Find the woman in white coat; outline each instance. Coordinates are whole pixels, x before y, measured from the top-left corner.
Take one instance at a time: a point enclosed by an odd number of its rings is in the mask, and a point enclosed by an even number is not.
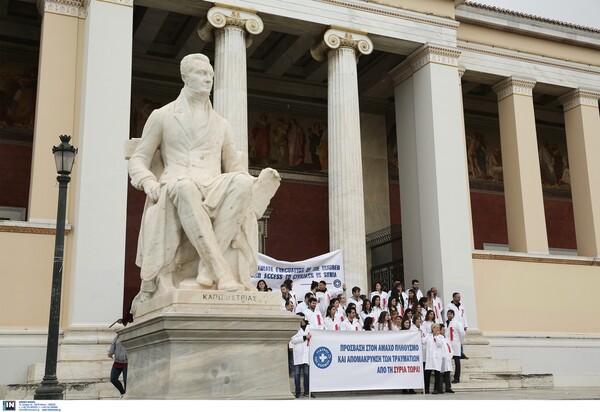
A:
[[[324,321],[325,330],[339,330],[340,323],[338,321],[336,305],[330,304],[327,309],[326,314]]]
[[[442,364],[444,357],[444,341],[440,337],[440,325],[435,323],[432,327],[432,335],[426,334],[425,338],[422,339],[422,343],[426,346],[426,351],[425,380],[425,393],[428,394],[431,375],[433,370],[435,373],[435,378],[433,394],[443,393],[441,372],[442,368]]]

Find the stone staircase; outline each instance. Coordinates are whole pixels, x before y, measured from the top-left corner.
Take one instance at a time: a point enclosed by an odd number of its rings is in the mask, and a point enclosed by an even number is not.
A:
[[[511,359],[492,359],[491,348],[488,342],[479,331],[468,330],[464,346],[464,353],[470,358],[461,360],[461,378],[460,383],[451,385],[454,391],[462,391],[503,390],[527,388],[554,388],[553,374],[538,374],[526,375],[522,373],[520,361]]]

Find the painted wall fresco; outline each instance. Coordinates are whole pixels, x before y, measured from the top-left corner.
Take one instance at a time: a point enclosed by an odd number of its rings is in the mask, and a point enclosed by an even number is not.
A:
[[[326,173],[328,166],[327,125],[325,119],[297,116],[279,112],[250,111],[248,118],[249,129],[248,133],[249,141],[249,162],[251,166],[262,167],[270,166],[279,170]]]

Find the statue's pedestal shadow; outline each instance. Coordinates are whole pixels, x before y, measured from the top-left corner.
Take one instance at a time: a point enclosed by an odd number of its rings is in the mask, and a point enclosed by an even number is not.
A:
[[[127,349],[129,357],[127,387],[127,399],[291,399],[288,376],[288,343],[298,328],[300,318],[282,310],[280,293],[268,292],[235,292],[187,290],[176,289],[140,304],[135,321],[119,332],[123,344]]]

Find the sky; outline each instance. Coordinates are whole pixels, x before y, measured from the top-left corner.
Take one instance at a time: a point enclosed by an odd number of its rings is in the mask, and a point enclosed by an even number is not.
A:
[[[600,29],[600,0],[470,0],[481,4],[485,4],[520,12],[570,23]]]

